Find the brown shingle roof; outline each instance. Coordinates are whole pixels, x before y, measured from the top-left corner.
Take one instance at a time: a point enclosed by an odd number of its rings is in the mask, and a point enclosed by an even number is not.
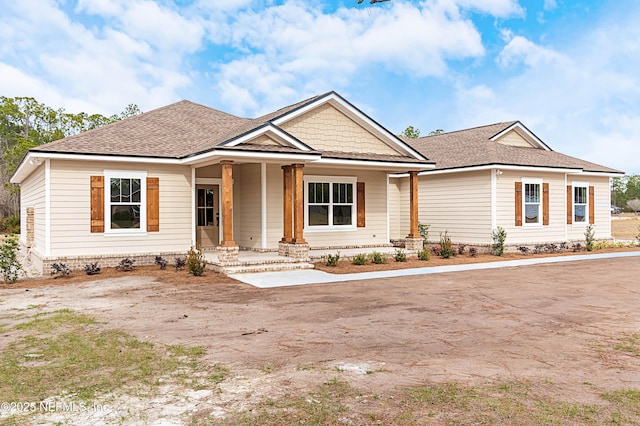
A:
[[[245,134],[257,129],[271,121],[324,95],[320,95],[297,103],[254,119],[242,118],[211,108],[185,100],[138,115],[106,126],[34,148],[31,151],[106,155],[143,156],[173,158],[181,158],[210,150]]]
[[[227,145],[240,137],[270,124],[275,120],[328,95],[334,92],[330,92],[307,99],[254,119],[242,118],[185,100],[124,120],[90,131],[34,148],[32,151],[83,154],[174,158],[183,158],[209,151],[215,148],[249,151],[312,154],[322,154],[317,151],[302,151],[293,147],[260,145],[245,143],[231,147]],[[321,153],[331,158],[432,164],[432,161],[421,161],[399,153],[395,156],[383,156],[366,153],[327,153]]]
[[[486,165],[509,165],[554,168],[567,168],[580,169],[591,172],[616,173],[624,173],[617,170],[552,151],[548,151],[541,148],[533,148],[511,146],[492,141],[492,137],[519,122],[514,121],[500,123],[414,139],[403,138],[404,141],[431,160],[436,162],[436,170],[463,168]]]
[[[195,103],[185,100],[102,127],[34,148],[31,151],[93,154],[179,158],[207,149],[232,129],[239,127],[252,120],[242,118]]]

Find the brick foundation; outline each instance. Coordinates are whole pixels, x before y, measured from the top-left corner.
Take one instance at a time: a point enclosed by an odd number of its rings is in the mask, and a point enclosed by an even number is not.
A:
[[[224,246],[218,246],[215,250],[217,254],[218,258],[218,263],[223,265],[233,263],[237,263],[238,259],[239,247],[235,246],[230,247]]]
[[[284,256],[296,259],[305,261],[309,259],[309,255],[310,247],[308,244],[297,244],[285,243],[279,242],[278,253],[280,256]]]
[[[423,249],[423,238],[406,238],[404,241],[404,246],[406,250],[413,251],[418,251]]]
[[[168,264],[173,264],[175,257],[186,257],[186,253],[182,252],[169,252],[167,253],[148,253],[132,255],[123,254],[95,256],[76,256],[54,257],[38,259],[42,261],[37,263],[39,267],[41,263],[41,271],[43,275],[49,275],[52,263],[62,263],[72,270],[84,270],[85,265],[92,263],[98,262],[99,266],[104,268],[109,267],[117,267],[123,259],[127,257],[135,261],[134,266],[138,266],[155,265],[155,256],[161,256],[170,262]],[[34,256],[33,252],[30,256]],[[34,265],[36,264],[34,258]]]

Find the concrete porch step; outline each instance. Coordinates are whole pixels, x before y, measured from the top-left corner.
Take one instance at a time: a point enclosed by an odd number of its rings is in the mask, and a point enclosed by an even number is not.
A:
[[[294,261],[290,261],[286,262],[272,262],[268,263],[248,262],[240,262],[229,265],[220,266],[222,265],[212,263],[207,265],[213,270],[227,274],[263,272],[286,271],[293,270],[314,269],[314,264],[306,262]]]

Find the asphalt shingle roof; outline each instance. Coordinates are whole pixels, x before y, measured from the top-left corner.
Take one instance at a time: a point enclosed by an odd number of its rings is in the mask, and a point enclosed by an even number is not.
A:
[[[486,165],[510,165],[555,168],[567,168],[580,169],[591,172],[616,173],[624,173],[620,171],[563,154],[538,148],[518,147],[503,144],[490,140],[496,135],[514,125],[518,121],[511,121],[430,136],[415,139],[403,138],[404,141],[429,159],[436,162],[436,170],[463,168]]]

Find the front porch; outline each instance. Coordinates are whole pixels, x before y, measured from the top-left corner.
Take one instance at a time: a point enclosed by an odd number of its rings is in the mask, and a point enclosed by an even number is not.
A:
[[[350,259],[361,253],[370,254],[375,251],[392,257],[397,248],[390,245],[359,247],[337,248],[319,248],[309,250],[307,259],[296,259],[291,257],[279,255],[277,251],[272,251],[264,252],[248,250],[240,250],[238,253],[238,260],[234,262],[229,262],[219,261],[217,250],[203,251],[209,269],[227,274],[259,272],[296,270],[305,269],[313,269],[315,262],[321,261],[329,254],[335,255],[339,251],[341,259]],[[409,250],[404,250],[408,254],[415,254],[415,251]]]

